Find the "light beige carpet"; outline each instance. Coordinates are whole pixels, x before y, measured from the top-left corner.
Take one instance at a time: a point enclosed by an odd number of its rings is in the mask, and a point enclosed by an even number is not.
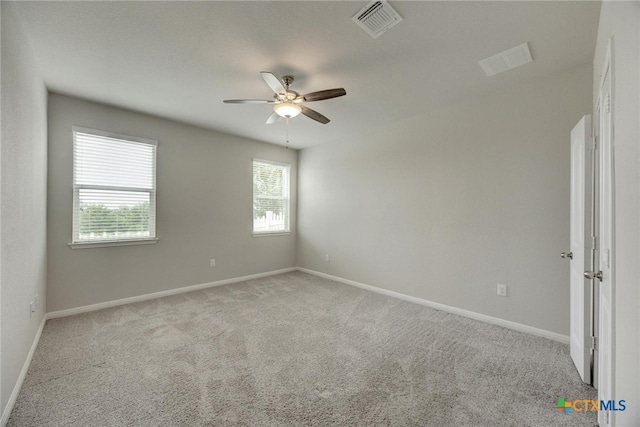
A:
[[[564,415],[553,408],[558,399],[596,399],[594,389],[582,384],[570,360],[566,345],[453,315],[308,275],[296,272],[48,321],[8,426],[456,426],[591,426],[596,422],[594,413],[571,413]]]

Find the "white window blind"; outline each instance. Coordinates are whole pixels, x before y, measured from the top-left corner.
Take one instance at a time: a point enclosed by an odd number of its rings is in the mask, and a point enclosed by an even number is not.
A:
[[[289,232],[290,193],[290,165],[262,160],[253,159],[253,232],[258,234],[263,233]]]
[[[81,128],[73,127],[73,243],[105,242],[142,240],[155,238],[156,162],[157,141],[155,141]]]

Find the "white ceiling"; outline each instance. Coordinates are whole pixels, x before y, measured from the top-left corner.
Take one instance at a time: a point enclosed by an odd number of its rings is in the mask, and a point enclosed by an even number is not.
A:
[[[422,113],[468,97],[481,95],[531,79],[592,62],[601,3],[560,1],[390,2],[404,20],[375,40],[350,20],[368,1],[299,1],[107,2],[20,2],[16,5],[46,84],[51,91],[149,113],[208,128],[281,145],[285,140],[284,120],[272,125],[264,124],[272,109],[269,105],[222,104],[223,99],[252,98],[268,99],[273,95],[260,76],[259,71],[271,71],[279,77],[288,73],[296,78],[291,88],[301,93],[339,87],[345,87],[347,96],[307,104],[332,120],[324,126],[301,115],[290,122],[291,147],[303,148],[371,130],[403,117]],[[492,77],[487,77],[477,61],[528,41],[534,62]]]

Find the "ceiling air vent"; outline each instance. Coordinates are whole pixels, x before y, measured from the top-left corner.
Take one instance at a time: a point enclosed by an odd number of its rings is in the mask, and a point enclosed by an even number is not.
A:
[[[527,43],[523,44],[503,52],[480,61],[479,63],[487,75],[487,76],[491,76],[528,63],[532,61],[532,57]]]
[[[402,17],[389,5],[389,3],[383,0],[377,1],[375,0],[368,4],[352,17],[352,20],[367,32],[371,37],[376,38],[401,21]]]

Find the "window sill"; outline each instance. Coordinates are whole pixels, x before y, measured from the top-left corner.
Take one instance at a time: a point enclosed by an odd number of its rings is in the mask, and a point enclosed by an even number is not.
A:
[[[159,239],[157,238],[149,238],[147,239],[119,240],[115,241],[92,241],[72,243],[68,244],[70,248],[75,249],[83,249],[103,247],[118,246],[145,245],[156,244]]]
[[[272,232],[253,232],[252,235],[254,237],[278,236],[284,236],[291,235],[291,231],[276,231]]]

